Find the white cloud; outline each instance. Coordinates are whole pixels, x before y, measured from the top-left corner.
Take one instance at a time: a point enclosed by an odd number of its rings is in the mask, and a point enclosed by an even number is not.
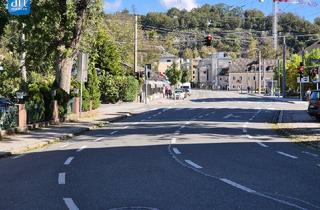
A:
[[[120,8],[122,4],[122,0],[113,0],[113,2],[109,2],[109,0],[107,1],[105,0],[104,3],[104,11],[107,12],[112,12],[116,11]]]
[[[196,0],[160,0],[161,4],[168,9],[174,7],[178,8],[179,9],[185,9],[189,11],[198,6]]]

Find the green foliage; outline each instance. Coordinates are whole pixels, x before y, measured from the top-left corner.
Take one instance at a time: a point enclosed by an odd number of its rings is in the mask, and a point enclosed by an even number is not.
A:
[[[179,70],[177,64],[174,62],[171,67],[167,69],[165,73],[168,78],[170,83],[174,86],[178,84],[181,81],[182,73],[180,69]]]
[[[182,69],[181,83],[191,82],[189,81],[191,81],[191,77],[192,75],[191,70],[186,69]]]
[[[139,92],[140,87],[139,82],[140,81],[136,80],[133,76],[128,76],[123,79],[123,84],[121,93],[120,97],[122,101],[127,102],[133,102],[136,98]]]
[[[290,59],[287,61],[286,66],[286,71],[287,85],[287,89],[297,90],[297,89],[299,85],[297,82],[298,72],[298,68],[300,65],[300,63],[302,60],[301,56],[297,54],[293,54]]]
[[[97,71],[94,66],[94,63],[90,63],[89,69],[88,72],[88,81],[86,84],[86,89],[88,90],[89,98],[92,102],[92,107],[93,109],[97,109],[100,105],[100,95],[101,97],[99,86],[99,79],[97,73]]]
[[[119,88],[115,80],[115,76],[107,74],[105,74],[101,76],[100,82],[101,100],[104,103],[116,103],[118,100],[119,102]]]
[[[31,123],[50,120],[52,117],[52,87],[54,78],[53,75],[42,75],[35,72],[30,72],[29,77],[27,88],[26,109],[27,109],[28,123]]]

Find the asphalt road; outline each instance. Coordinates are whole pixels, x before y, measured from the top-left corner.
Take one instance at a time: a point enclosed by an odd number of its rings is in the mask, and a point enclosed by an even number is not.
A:
[[[146,110],[121,122],[114,123],[107,127],[88,132],[66,142],[52,145],[47,148],[20,156],[0,159],[0,210],[29,209],[35,210],[52,209],[97,209],[101,210],[118,209],[200,210],[223,209],[320,209],[320,153],[309,148],[296,145],[278,136],[274,131],[271,124],[281,109],[290,109],[294,104],[282,103],[256,97],[227,92],[193,91],[192,98],[176,103],[173,102],[171,107],[156,107],[151,110]]]

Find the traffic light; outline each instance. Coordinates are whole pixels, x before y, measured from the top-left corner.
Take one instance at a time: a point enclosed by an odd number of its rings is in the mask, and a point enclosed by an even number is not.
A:
[[[300,66],[298,68],[298,73],[300,76],[300,78],[303,78],[304,70],[304,63],[302,62],[300,62]]]
[[[212,35],[207,35],[205,38],[205,42],[206,46],[211,46],[212,45],[212,41],[213,39]]]

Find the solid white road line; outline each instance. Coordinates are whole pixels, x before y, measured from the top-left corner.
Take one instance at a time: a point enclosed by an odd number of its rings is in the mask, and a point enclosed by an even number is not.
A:
[[[188,125],[192,122],[187,122],[184,124]]]
[[[171,144],[175,144],[176,142],[176,138],[172,138],[171,140]]]
[[[298,157],[292,155],[279,151],[277,151],[277,153],[282,155],[293,159],[297,159]]]
[[[64,163],[64,165],[70,165],[70,164],[74,158],[75,157],[69,157]]]
[[[87,146],[83,146],[76,151],[76,152],[80,152],[86,148],[87,148]]]
[[[122,128],[125,129],[126,129],[130,126],[126,126],[124,127]]]
[[[104,137],[102,137],[95,139],[94,142],[98,142],[104,139]]]
[[[28,154],[20,154],[22,155],[18,155],[11,158],[12,159],[18,159],[27,155]]]
[[[258,144],[262,147],[268,148],[269,146],[261,142],[255,142]]]
[[[63,198],[64,201],[69,210],[79,210],[79,209],[76,205],[72,199],[73,198]]]
[[[250,139],[253,139],[253,136],[247,134],[246,137]]]
[[[114,135],[114,134],[118,133],[118,131],[114,131],[110,133],[110,135]]]
[[[303,154],[305,154],[315,157],[319,157],[319,155],[309,152],[305,151],[302,151]]]
[[[136,123],[132,123],[135,125],[140,124],[138,122],[134,122]]]
[[[193,167],[197,169],[201,169],[203,168],[199,165],[195,163],[190,160],[186,160],[184,161]]]
[[[249,193],[254,193],[257,192],[249,188],[239,184],[228,179],[222,178],[220,178],[221,181],[232,186],[244,191],[245,191]]]
[[[182,154],[181,153],[177,148],[173,148],[174,153],[178,155]]]
[[[63,173],[59,173],[58,180],[58,184],[60,185],[64,185],[65,183],[65,178],[66,174],[64,171]]]

